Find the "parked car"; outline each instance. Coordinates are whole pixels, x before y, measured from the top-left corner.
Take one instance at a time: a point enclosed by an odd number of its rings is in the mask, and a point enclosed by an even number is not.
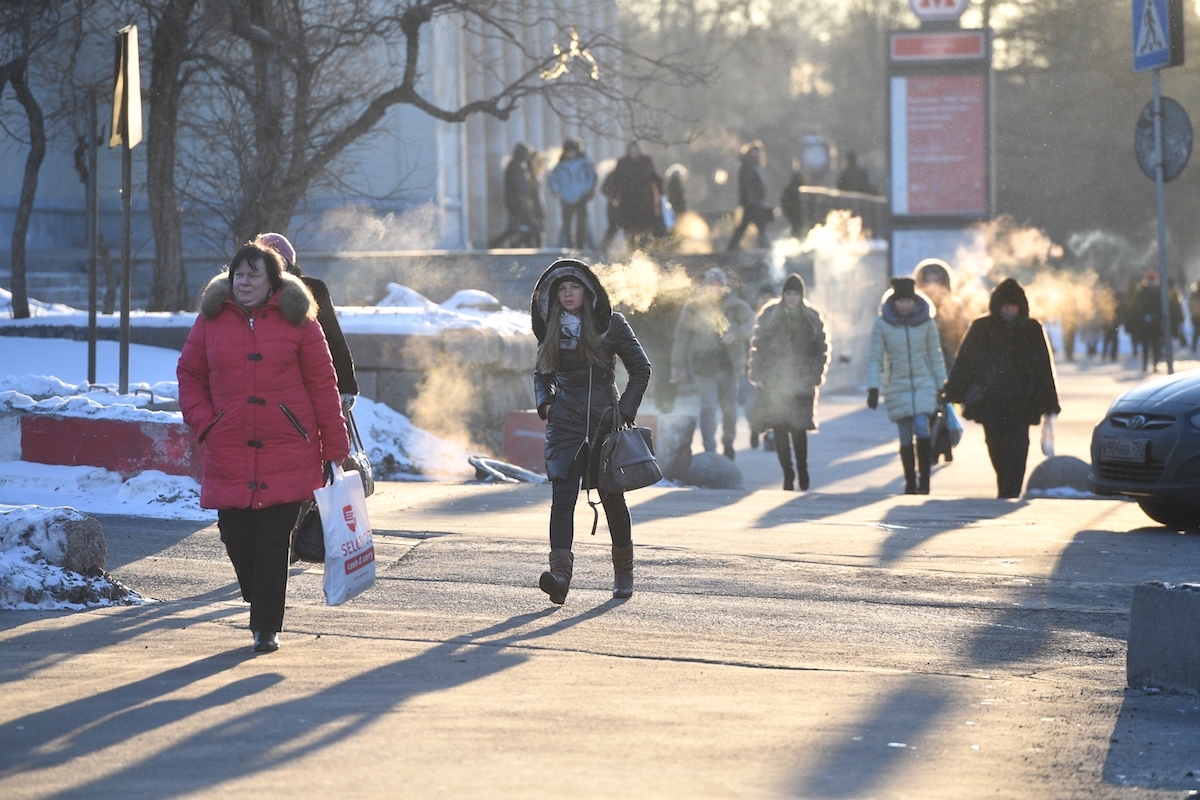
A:
[[[1094,429],[1091,447],[1092,471],[1088,481],[1095,494],[1125,496],[1134,499],[1148,516],[1168,527],[1187,528],[1200,526],[1200,368],[1142,383],[1119,397]]]

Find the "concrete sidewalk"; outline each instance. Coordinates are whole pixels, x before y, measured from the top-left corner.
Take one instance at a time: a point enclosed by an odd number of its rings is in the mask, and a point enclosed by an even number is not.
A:
[[[885,415],[866,411],[858,398],[826,398],[814,447],[814,492],[780,492],[773,453],[738,453],[749,487],[739,492],[651,488],[630,495],[637,552],[635,596],[613,601],[606,532],[589,538],[590,511],[578,509],[576,579],[565,607],[551,607],[535,585],[545,561],[549,487],[383,483],[371,502],[379,579],[374,589],[344,607],[323,606],[320,568],[293,570],[282,650],[262,657],[250,654],[247,618],[214,527],[188,522],[105,518],[113,574],[160,602],[147,606],[73,613],[0,613],[0,670],[7,691],[0,707],[0,797],[175,796],[529,797],[1079,798],[1178,797],[1200,786],[1200,698],[1124,689],[1124,642],[1132,587],[1146,580],[1195,580],[1200,536],[1157,528],[1131,503],[1107,500],[997,500],[981,442],[968,435],[954,463],[936,472],[931,497],[896,496],[898,465]],[[1085,457],[1087,435],[1123,382],[1113,368],[1065,368],[1059,451]]]

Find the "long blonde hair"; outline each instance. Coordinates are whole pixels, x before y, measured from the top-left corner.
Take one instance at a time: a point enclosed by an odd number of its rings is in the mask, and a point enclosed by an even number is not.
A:
[[[599,343],[600,335],[596,328],[596,321],[591,309],[592,295],[585,287],[585,299],[578,315],[580,319],[579,356],[583,362],[601,368],[608,366]],[[564,311],[555,294],[551,296],[545,337],[539,349],[537,365],[540,372],[549,373],[557,370],[560,363],[560,331],[561,317]]]

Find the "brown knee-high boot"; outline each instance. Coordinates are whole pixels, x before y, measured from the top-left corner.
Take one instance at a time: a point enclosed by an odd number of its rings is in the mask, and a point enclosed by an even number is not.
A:
[[[612,557],[614,569],[614,579],[613,598],[630,598],[633,592],[633,544],[625,547],[612,546]]]
[[[573,552],[569,549],[552,549],[549,554],[549,561],[550,569],[540,574],[539,587],[548,594],[551,602],[560,605],[564,603],[569,589],[573,571]]]

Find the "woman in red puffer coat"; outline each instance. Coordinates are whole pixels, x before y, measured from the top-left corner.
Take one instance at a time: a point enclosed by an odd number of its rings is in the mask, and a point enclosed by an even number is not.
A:
[[[243,246],[232,258],[227,271],[214,278],[202,292],[198,317],[181,354],[177,370],[181,411],[199,441],[205,445],[200,506],[218,509],[218,526],[245,600],[251,603],[250,623],[256,652],[276,651],[284,613],[290,537],[301,503],[313,499],[313,490],[323,485],[323,461],[344,461],[350,450],[331,356],[316,315],[318,305],[300,279],[286,273],[276,252],[253,243]]]

